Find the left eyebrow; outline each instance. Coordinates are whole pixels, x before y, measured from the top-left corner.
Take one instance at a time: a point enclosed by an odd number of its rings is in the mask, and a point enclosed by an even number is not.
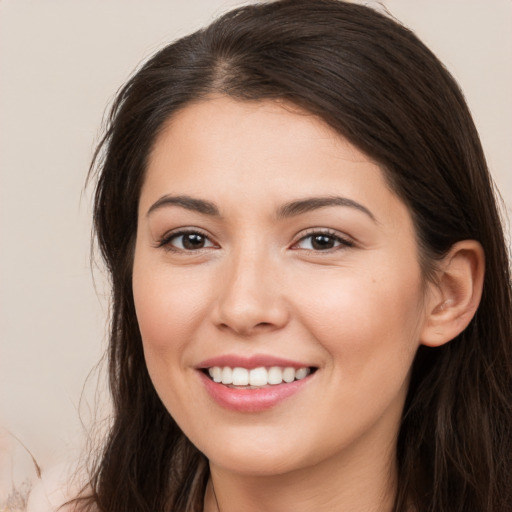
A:
[[[338,196],[323,196],[321,197],[314,197],[297,200],[282,205],[277,212],[277,218],[286,218],[303,214],[315,210],[327,207],[337,206],[353,208],[362,212],[372,219],[372,221],[377,222],[376,218],[370,210],[361,204],[351,199]]]
[[[188,210],[194,211],[204,215],[220,217],[220,213],[218,207],[212,202],[186,195],[173,196],[169,195],[165,195],[157,200],[149,209],[146,215],[148,216],[156,210],[160,209],[167,206],[178,206]]]

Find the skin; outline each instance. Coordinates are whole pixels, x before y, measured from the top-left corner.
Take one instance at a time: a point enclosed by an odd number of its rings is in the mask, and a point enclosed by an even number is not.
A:
[[[391,508],[396,483],[394,462],[396,438],[408,384],[411,365],[418,346],[435,326],[438,337],[431,344],[445,342],[431,316],[444,295],[423,280],[411,215],[405,205],[387,185],[380,167],[320,120],[289,105],[270,101],[240,102],[224,97],[213,98],[186,107],[170,120],[154,145],[141,194],[133,273],[133,291],[148,369],[160,398],[187,436],[209,459],[215,491],[221,511],[385,511]],[[203,360],[224,354],[267,354],[303,362],[318,369],[300,391],[268,410],[254,413],[231,411],[220,406],[207,393],[196,366]],[[275,215],[281,205],[308,197],[345,197],[368,209],[335,205],[284,217]],[[154,206],[162,197],[184,195],[214,203],[221,214],[215,217],[173,204]],[[188,227],[206,236],[203,249],[183,250],[183,238],[167,236]],[[310,233],[327,232],[335,246],[330,250],[314,250],[311,245]],[[217,509],[210,482],[205,499],[205,511]]]

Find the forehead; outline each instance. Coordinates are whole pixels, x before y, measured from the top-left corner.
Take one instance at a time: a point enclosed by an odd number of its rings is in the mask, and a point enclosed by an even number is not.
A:
[[[291,104],[269,100],[244,102],[220,96],[186,106],[169,120],[155,142],[150,158],[141,198],[141,206],[146,208],[164,194],[186,194],[204,197],[223,205],[238,202],[243,206],[256,209],[271,203],[275,205],[298,197],[335,194],[346,196],[361,203],[368,203],[375,209],[391,213],[406,208],[389,188],[381,169],[373,160],[317,117]]]
[[[236,145],[241,151],[257,145],[265,144],[268,153],[275,148],[285,157],[289,148],[295,154],[301,144],[303,154],[311,149],[326,151],[341,149],[337,156],[355,162],[372,162],[371,158],[349,142],[320,118],[290,102],[279,100],[262,100],[240,101],[222,95],[212,96],[208,99],[188,104],[172,116],[165,124],[153,147],[150,157],[150,162],[159,158],[165,146],[173,142],[187,142],[186,146],[179,149],[187,149],[190,143],[196,143],[195,150],[201,146],[218,147],[225,159],[228,155],[226,149]]]

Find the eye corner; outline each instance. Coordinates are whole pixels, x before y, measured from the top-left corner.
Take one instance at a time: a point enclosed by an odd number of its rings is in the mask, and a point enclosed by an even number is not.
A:
[[[201,253],[206,250],[215,249],[220,248],[219,244],[214,241],[212,237],[201,230],[197,228],[189,227],[191,228],[181,228],[173,230],[167,232],[156,241],[154,246],[165,250],[171,252],[179,254],[186,254]]]
[[[353,239],[333,229],[321,228],[310,228],[306,232],[300,233],[290,247],[291,250],[302,250],[314,253],[331,253],[335,251],[343,250],[354,247],[356,245]],[[309,240],[308,247],[300,247],[300,244]]]

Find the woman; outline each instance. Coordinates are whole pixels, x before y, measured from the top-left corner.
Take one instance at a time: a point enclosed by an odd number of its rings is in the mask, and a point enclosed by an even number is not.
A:
[[[234,10],[207,27],[165,48],[148,61],[119,93],[95,161],[99,173],[95,201],[95,223],[98,242],[112,279],[113,305],[109,356],[115,420],[88,489],[77,503],[80,510],[125,511],[323,511],[505,511],[511,509],[511,289],[507,253],[490,180],[478,136],[459,88],[434,55],[409,30],[367,8],[334,0],[298,1],[254,5]]]

